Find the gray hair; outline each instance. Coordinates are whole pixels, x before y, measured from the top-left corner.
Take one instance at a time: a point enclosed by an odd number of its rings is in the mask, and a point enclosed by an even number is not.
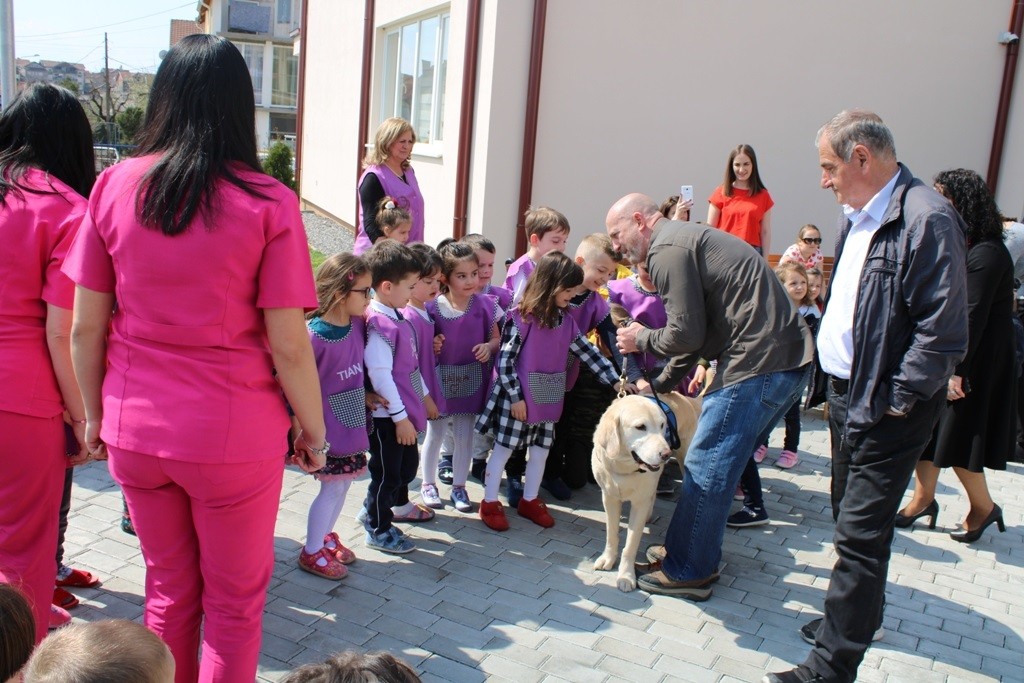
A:
[[[878,115],[873,112],[855,109],[842,111],[819,129],[815,141],[816,146],[820,144],[822,137],[826,135],[834,153],[845,162],[850,162],[855,145],[861,144],[868,148],[874,155],[894,159],[896,158],[895,143],[891,132]]]

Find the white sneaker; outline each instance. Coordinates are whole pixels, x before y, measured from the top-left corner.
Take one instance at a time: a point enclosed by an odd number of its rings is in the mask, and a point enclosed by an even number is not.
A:
[[[465,486],[453,486],[451,490],[451,499],[453,504],[457,511],[464,513],[468,513],[474,511],[474,505],[470,500],[467,492]]]
[[[423,504],[432,509],[444,509],[444,504],[440,498],[436,485],[432,484],[421,484],[420,495]]]

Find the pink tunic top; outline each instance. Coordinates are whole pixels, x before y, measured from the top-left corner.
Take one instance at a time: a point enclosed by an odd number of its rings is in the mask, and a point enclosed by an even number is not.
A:
[[[86,200],[61,181],[36,169],[28,169],[19,183],[46,194],[23,191],[21,198],[12,191],[6,196],[6,206],[0,208],[0,242],[3,246],[3,255],[0,259],[0,404],[0,410],[36,417],[50,418],[63,411],[62,399],[49,355],[45,332],[47,304],[72,309],[75,284],[59,270],[86,210]]]
[[[101,174],[90,198],[89,210],[65,264],[65,272],[81,286],[98,292],[113,292],[117,298],[107,345],[108,366],[103,385],[102,440],[115,447],[177,460],[214,463],[243,462],[282,457],[286,453],[289,421],[282,394],[274,377],[262,308],[315,308],[317,303],[305,234],[295,193],[267,176],[238,166],[236,174],[266,197],[254,197],[224,180],[216,187],[212,217],[201,212],[187,231],[173,237],[140,225],[135,218],[135,199],[139,181],[154,162],[154,156],[126,160]]]

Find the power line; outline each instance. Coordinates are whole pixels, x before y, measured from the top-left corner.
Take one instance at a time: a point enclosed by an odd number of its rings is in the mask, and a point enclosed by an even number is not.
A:
[[[23,36],[19,36],[19,38],[27,39],[66,35],[104,29],[113,26],[121,25],[156,16],[186,7],[195,5],[195,1],[191,1],[158,12],[121,21],[93,27],[75,30]]]

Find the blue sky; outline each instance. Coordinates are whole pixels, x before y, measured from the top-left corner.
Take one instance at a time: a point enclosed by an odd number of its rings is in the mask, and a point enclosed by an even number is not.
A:
[[[103,68],[103,33],[109,33],[110,68],[124,68],[134,71],[155,71],[159,63],[159,52],[168,48],[171,19],[196,19],[197,0],[14,0],[15,53],[18,58],[55,60],[84,64],[89,71],[98,72]]]

